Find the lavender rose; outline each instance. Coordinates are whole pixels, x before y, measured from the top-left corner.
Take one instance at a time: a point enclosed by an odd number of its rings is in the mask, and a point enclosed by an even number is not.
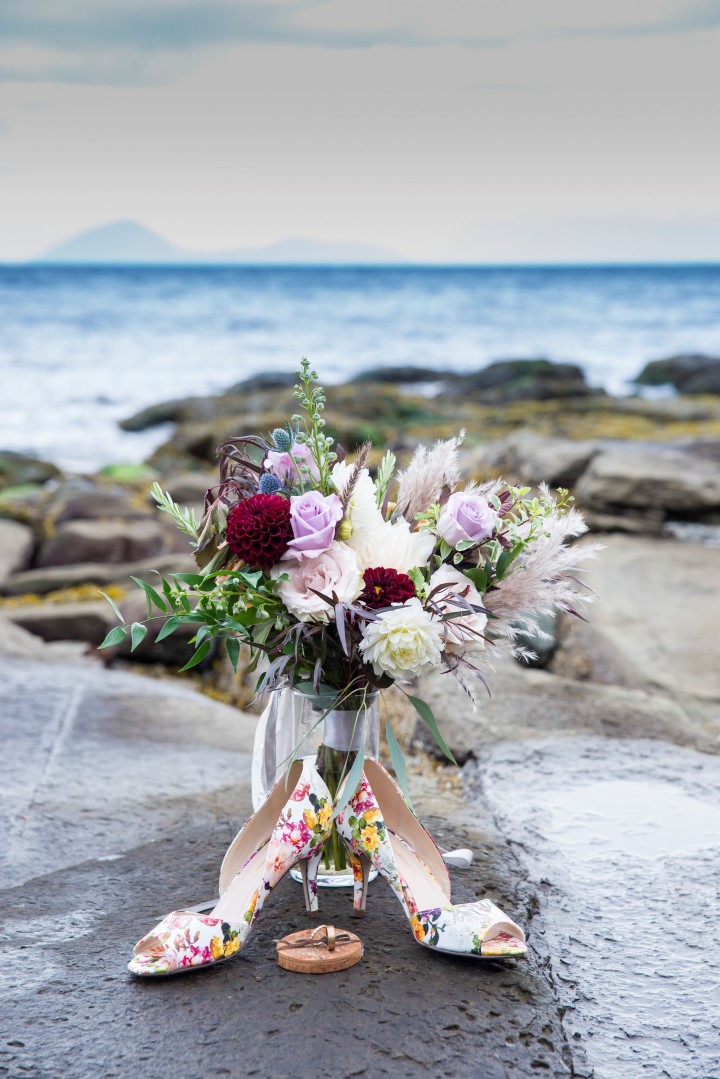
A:
[[[438,533],[451,547],[455,547],[458,542],[465,541],[480,543],[490,538],[498,524],[498,516],[486,499],[476,494],[469,494],[462,492],[456,492],[450,496],[440,515],[437,528]]]
[[[304,476],[310,476],[317,479],[319,474],[315,461],[308,446],[300,443],[294,443],[290,452],[269,451],[264,462],[264,468],[283,483],[288,482],[292,484],[297,482],[302,478],[298,474],[298,469],[302,471]]]
[[[294,539],[289,542],[288,549],[282,558],[314,558],[328,549],[334,540],[336,526],[343,514],[342,503],[338,496],[334,494],[324,496],[317,491],[312,490],[300,495],[292,496],[290,500],[290,517]]]

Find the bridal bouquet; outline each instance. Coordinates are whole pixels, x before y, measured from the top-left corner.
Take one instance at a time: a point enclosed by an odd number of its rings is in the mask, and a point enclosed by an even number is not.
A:
[[[307,361],[302,361],[294,393],[300,411],[265,437],[250,435],[234,438],[219,447],[220,483],[207,493],[203,520],[177,505],[156,483],[152,492],[158,504],[190,538],[199,571],[161,577],[158,589],[138,580],[148,599],[148,620],[114,627],[101,647],[116,645],[129,633],[133,648],[146,636],[150,620],[160,619],[159,641],[187,622],[195,626],[194,651],[183,671],[201,662],[219,638],[236,670],[242,644],[249,648],[251,670],[265,657],[258,680],[258,692],[289,685],[331,702],[332,709],[361,709],[368,694],[395,684],[404,691],[448,758],[452,758],[428,704],[407,691],[417,677],[433,669],[445,670],[475,702],[477,682],[486,683],[482,660],[499,647],[522,653],[519,638],[539,614],[556,608],[577,615],[584,589],[573,568],[591,550],[566,545],[586,529],[566,490],[553,495],[543,486],[536,495],[500,481],[459,486],[458,451],[463,435],[417,451],[407,467],[396,472],[393,452],[386,452],[373,476],[368,466],[371,445],[363,445],[352,461],[325,431],[325,395]],[[403,757],[389,723],[385,735],[399,775]]]

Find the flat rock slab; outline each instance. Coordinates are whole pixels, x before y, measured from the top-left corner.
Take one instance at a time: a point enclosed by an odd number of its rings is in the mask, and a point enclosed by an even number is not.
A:
[[[98,856],[114,856],[185,824],[212,822],[225,811],[235,820],[247,807],[238,805],[237,784],[249,783],[254,718],[201,696],[178,681],[156,681],[125,673],[105,671],[98,662],[50,663],[44,659],[0,658],[0,677],[3,687],[0,718],[3,753],[0,759],[0,822],[4,839],[0,847],[0,880],[7,887]]]
[[[720,1010],[717,987],[720,980],[720,957],[715,940],[720,914],[720,758],[651,741],[613,742],[602,739],[583,738],[500,744],[492,748],[477,772],[482,805],[489,805],[499,827],[522,862],[540,903],[532,945],[548,954],[548,974],[562,1009],[567,1040],[587,1054],[587,1071],[576,1061],[577,1074],[593,1074],[596,1079],[638,1079],[665,1076],[675,1079],[695,1079],[720,1075]]]

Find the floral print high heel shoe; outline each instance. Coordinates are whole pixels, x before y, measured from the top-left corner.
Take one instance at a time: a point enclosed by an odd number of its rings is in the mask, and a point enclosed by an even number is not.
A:
[[[333,802],[328,789],[314,767],[315,757],[293,762],[287,777],[283,776],[275,785],[264,803],[242,828],[229,847],[222,864],[220,876],[220,900],[208,915],[190,911],[175,911],[167,916],[136,944],[128,969],[132,974],[146,977],[167,976],[223,962],[240,951],[257,919],[269,892],[293,866],[299,865],[302,873],[306,907],[310,914],[318,909],[316,875],[324,844],[332,829]]]
[[[347,805],[336,817],[336,827],[347,847],[353,867],[355,913],[360,916],[365,908],[370,865],[374,865],[390,885],[405,911],[415,938],[420,944],[438,951],[487,959],[518,957],[527,954],[523,930],[487,898],[453,906],[450,896],[450,879],[441,854],[432,838],[406,803],[399,788],[379,762],[367,757],[361,783]]]

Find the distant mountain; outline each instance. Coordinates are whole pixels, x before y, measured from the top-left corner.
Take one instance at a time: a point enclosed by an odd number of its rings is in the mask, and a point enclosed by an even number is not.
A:
[[[307,239],[288,239],[260,247],[212,252],[201,252],[177,247],[152,230],[132,221],[121,221],[86,231],[52,248],[36,261],[43,263],[64,263],[104,265],[129,264],[369,264],[401,262],[405,261],[382,248],[360,243],[328,243]]]

